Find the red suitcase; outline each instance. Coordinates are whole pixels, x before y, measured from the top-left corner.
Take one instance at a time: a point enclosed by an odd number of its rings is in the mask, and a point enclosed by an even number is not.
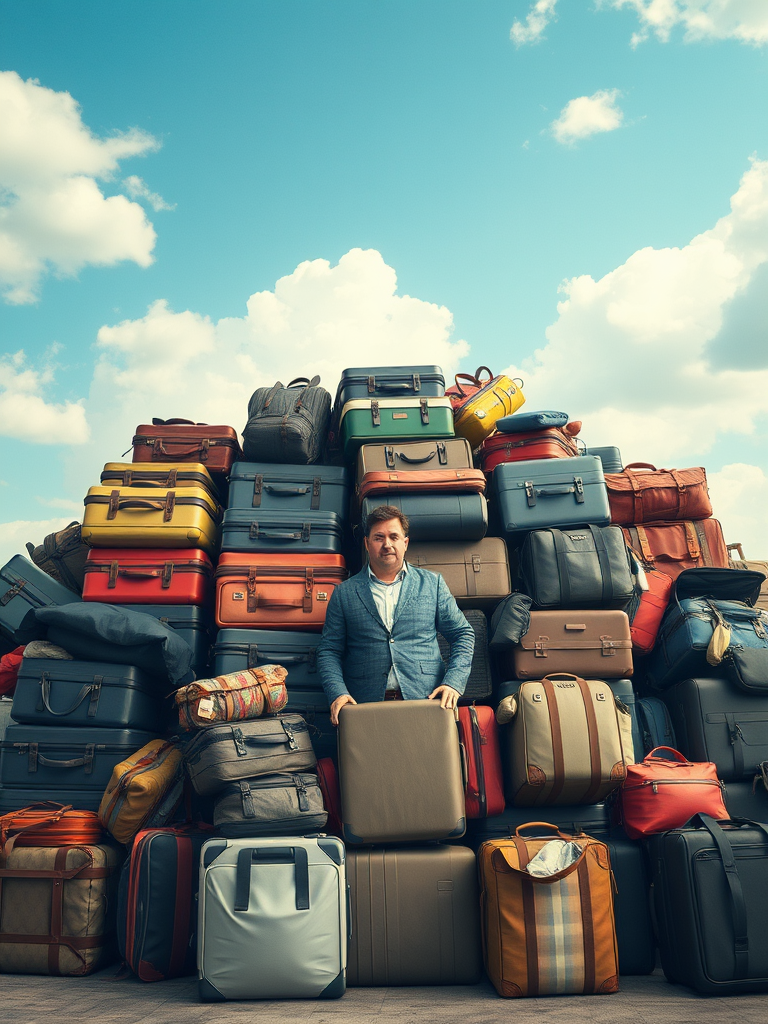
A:
[[[236,430],[230,426],[199,424],[183,419],[160,420],[156,418],[150,423],[137,426],[132,442],[134,463],[147,463],[190,462],[203,464],[210,474],[228,474],[234,461],[243,457]]]
[[[469,493],[484,494],[486,487],[485,475],[481,470],[471,469],[437,469],[431,470],[399,472],[395,471],[373,471],[365,474],[358,487],[358,495],[361,502],[366,497],[394,492],[399,494],[418,493],[436,493]]]
[[[218,628],[243,627],[255,629],[297,630],[318,632],[323,628],[327,606],[334,588],[348,577],[344,557],[336,554],[273,554],[221,552],[216,571],[215,621]]]
[[[465,798],[466,814],[468,818],[480,818],[491,817],[501,814],[505,809],[504,785],[497,724],[493,707],[475,705],[458,707],[458,723],[460,739],[465,752],[467,771]]]
[[[539,459],[573,457],[581,455],[581,451],[573,436],[567,432],[567,428],[552,427],[528,432],[511,434],[497,433],[485,439],[480,447],[480,457],[483,471],[488,474],[501,463]]]
[[[673,581],[671,577],[665,573],[647,567],[644,574],[649,588],[641,593],[634,611],[629,610],[630,628],[633,650],[641,654],[647,654],[653,649],[663,617],[669,603]]]
[[[316,771],[325,809],[328,814],[328,820],[324,830],[331,835],[341,836],[342,832],[341,802],[340,789],[336,765],[331,757],[318,759],[316,766]]]
[[[729,568],[728,554],[719,520],[710,519],[642,525],[638,524],[622,528],[628,546],[641,557],[643,564],[666,573],[674,580],[685,569],[705,566]]]
[[[213,565],[208,555],[200,549],[178,549],[99,548],[90,550],[86,561],[83,600],[119,604],[203,605],[210,598],[213,572]]]

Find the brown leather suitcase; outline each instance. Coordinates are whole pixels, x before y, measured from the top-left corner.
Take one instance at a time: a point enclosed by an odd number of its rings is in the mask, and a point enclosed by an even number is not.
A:
[[[409,544],[407,559],[409,563],[442,575],[460,608],[490,609],[511,592],[510,570],[506,543],[500,538],[486,538],[476,542],[418,542]]]
[[[625,612],[618,610],[586,610],[572,611],[558,610],[531,611],[529,628],[515,648],[501,650],[499,660],[499,667],[505,678],[538,679],[551,673],[566,672],[589,678],[627,678],[633,674],[632,644],[629,619]]]
[[[358,484],[368,472],[394,471],[401,472],[435,470],[460,470],[473,468],[472,451],[468,441],[463,437],[443,440],[406,441],[383,444],[365,444],[360,448],[357,458],[357,477]]]
[[[232,426],[200,424],[177,418],[166,420],[154,418],[151,423],[137,426],[132,442],[134,463],[176,463],[187,462],[203,464],[210,474],[228,474],[234,461],[243,457],[237,433]]]
[[[645,463],[633,463],[626,466],[621,473],[605,475],[605,479],[611,512],[611,522],[620,525],[705,519],[711,517],[712,510],[704,467],[681,469],[657,469],[653,465]]]
[[[477,984],[482,976],[482,956],[476,857],[471,849],[457,845],[438,845],[425,848],[348,850],[346,864],[351,906],[350,937],[348,948],[347,983],[352,986],[432,985]]]
[[[455,714],[441,707],[437,700],[411,700],[345,705],[339,715],[338,752],[343,838],[352,845],[398,842],[419,842],[461,837],[465,830],[465,802],[461,755]]]
[[[695,521],[684,521],[622,527],[627,544],[646,564],[667,574],[674,580],[685,569],[705,566],[729,568],[728,553],[719,521],[711,518]]]

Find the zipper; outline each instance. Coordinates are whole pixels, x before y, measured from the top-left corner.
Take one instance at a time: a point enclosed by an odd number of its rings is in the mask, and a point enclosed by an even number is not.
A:
[[[571,447],[558,436],[549,436],[542,438],[532,438],[520,440],[516,442],[506,441],[501,444],[489,445],[490,450],[502,450],[510,452],[514,449],[527,447],[542,444],[546,442],[552,442],[565,451],[570,455],[572,451]]]
[[[477,787],[477,794],[481,818],[487,815],[487,796],[485,782],[483,756],[482,748],[484,741],[480,728],[476,709],[473,705],[469,710],[470,724],[476,765]]]
[[[662,785],[672,785],[676,784],[685,785],[695,785],[702,784],[715,786],[723,791],[723,783],[718,780],[706,779],[666,779],[664,780],[644,780],[633,785],[625,785],[624,789],[638,789],[642,787],[651,786],[654,794],[658,794],[658,787]]]

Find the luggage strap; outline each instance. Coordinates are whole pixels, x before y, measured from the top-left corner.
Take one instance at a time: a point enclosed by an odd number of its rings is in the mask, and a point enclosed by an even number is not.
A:
[[[584,482],[580,476],[574,476],[572,485],[565,484],[548,487],[536,487],[534,481],[526,480],[522,485],[525,489],[528,507],[536,507],[538,497],[546,497],[573,494],[576,504],[584,504]]]
[[[93,682],[82,686],[73,703],[66,709],[62,711],[54,711],[50,703],[52,681],[49,672],[42,672],[40,680],[40,695],[35,709],[37,713],[42,713],[44,708],[49,714],[58,717],[65,717],[77,709],[86,697],[90,696],[87,718],[93,718],[97,714],[102,685],[106,678],[101,675],[93,675]],[[107,683],[112,679],[117,683],[118,677],[106,677]]]
[[[19,579],[0,597],[0,606],[5,606],[23,590],[27,583],[27,580]]]
[[[237,859],[234,912],[248,912],[250,900],[250,885],[251,867],[253,863],[264,864],[293,863],[295,868],[295,909],[301,911],[310,909],[309,869],[307,849],[297,845],[296,847],[276,847],[246,848],[239,851]]]

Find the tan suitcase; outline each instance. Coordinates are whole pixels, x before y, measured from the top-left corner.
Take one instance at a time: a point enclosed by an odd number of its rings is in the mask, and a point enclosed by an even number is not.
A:
[[[365,444],[360,448],[357,459],[357,479],[358,485],[365,474],[371,472],[396,471],[400,472],[445,469],[457,470],[473,468],[472,451],[468,441],[464,438],[441,440],[412,441],[395,442],[387,444]]]
[[[500,651],[499,666],[505,678],[516,678],[522,680],[539,679],[544,675],[561,672],[574,673],[580,676],[607,679],[628,678],[633,672],[632,643],[628,615],[621,610],[590,610],[570,611],[558,610],[531,611],[529,628],[515,648]]]
[[[766,581],[762,584],[759,596],[754,606],[768,611],[768,561],[756,560],[746,560],[744,556],[742,545],[738,543],[727,545],[729,557],[729,563],[731,568],[742,570],[751,570],[763,573],[766,577]],[[738,559],[732,556],[733,551],[738,554]]]
[[[511,593],[510,569],[506,544],[501,538],[486,538],[476,542],[416,542],[409,545],[406,558],[409,563],[442,575],[460,608],[491,609],[504,597]]]

